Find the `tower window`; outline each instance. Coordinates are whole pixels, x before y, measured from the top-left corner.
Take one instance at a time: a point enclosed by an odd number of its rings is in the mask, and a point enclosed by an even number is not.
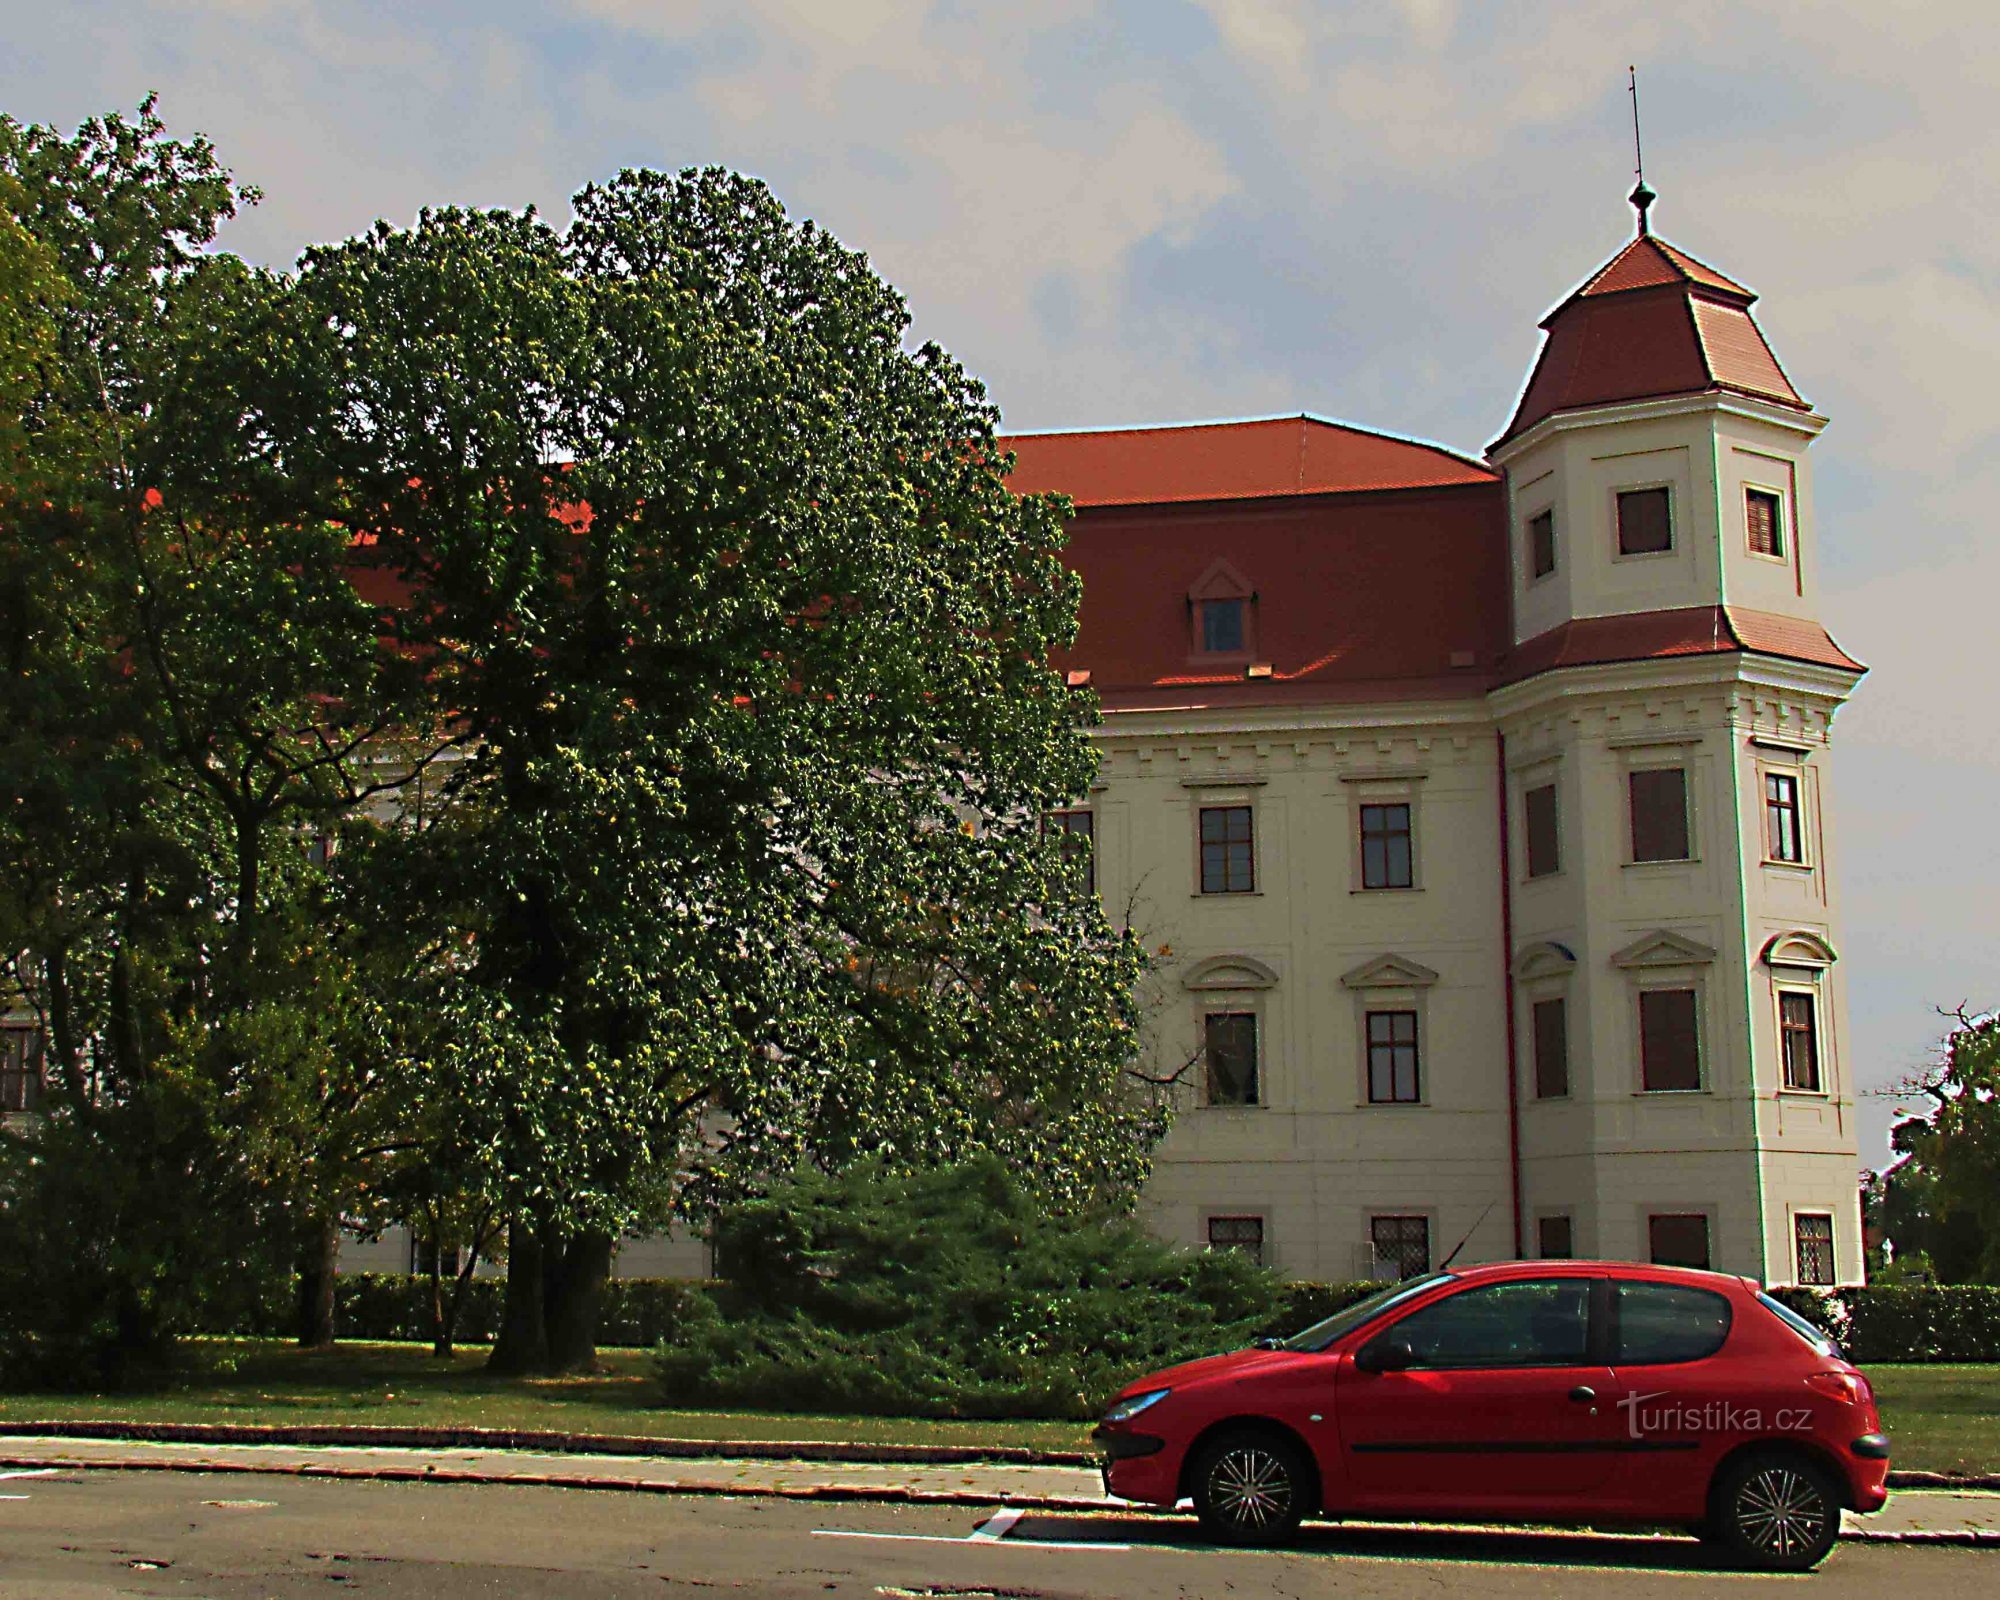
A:
[[[1649,1257],[1653,1264],[1708,1270],[1711,1264],[1708,1217],[1702,1214],[1652,1214],[1648,1220]]]
[[[1658,553],[1672,550],[1672,540],[1669,490],[1663,487],[1620,492],[1617,497],[1617,513],[1619,550],[1622,555]]]
[[[1827,1214],[1802,1213],[1795,1216],[1795,1237],[1798,1283],[1810,1286],[1831,1286],[1835,1281],[1833,1218]]]
[[[1406,803],[1390,804],[1363,804],[1360,809],[1363,886],[1368,889],[1413,887],[1413,869],[1411,806]]]
[[[1817,1037],[1816,996],[1810,991],[1787,990],[1780,993],[1779,998],[1784,1087],[1788,1090],[1818,1092],[1822,1086]]]
[[[1746,520],[1750,551],[1769,557],[1782,558],[1784,554],[1781,496],[1768,490],[1748,489],[1746,493]]]
[[[1249,893],[1255,890],[1252,808],[1246,806],[1201,808],[1199,816],[1200,842],[1200,887],[1202,894]]]
[[[1554,523],[1552,510],[1544,510],[1530,519],[1528,526],[1532,576],[1538,578],[1552,574],[1556,567]]]
[[[1368,1069],[1368,1098],[1373,1103],[1415,1103],[1421,1100],[1419,1065],[1417,1014],[1414,1010],[1371,1011],[1366,1014]]]
[[[1678,767],[1639,770],[1629,774],[1632,862],[1687,861],[1691,856],[1685,769]]]
[[[1553,874],[1560,868],[1557,792],[1554,784],[1529,789],[1524,796],[1527,877],[1535,878]]]
[[[1642,1087],[1648,1091],[1690,1091],[1700,1089],[1697,992],[1691,988],[1647,990],[1639,995]]]
[[[1542,1216],[1538,1221],[1538,1255],[1545,1259],[1570,1259],[1574,1256],[1572,1218],[1566,1214]]]
[[[1534,1002],[1532,1009],[1535,1084],[1537,1098],[1554,1098],[1566,1096],[1569,1092],[1566,1002],[1562,996]]]
[[[1790,774],[1766,773],[1765,790],[1768,860],[1799,864],[1804,860],[1800,822],[1800,812],[1797,777]]]
[[[1248,602],[1242,598],[1205,599],[1199,603],[1200,649],[1206,653],[1240,654],[1247,649],[1245,615]]]

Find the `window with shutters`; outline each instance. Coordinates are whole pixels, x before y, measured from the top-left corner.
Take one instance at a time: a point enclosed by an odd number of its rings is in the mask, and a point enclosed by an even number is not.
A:
[[[1528,521],[1528,539],[1532,577],[1539,578],[1552,574],[1557,569],[1553,510],[1543,510]]]
[[[1545,1259],[1570,1259],[1574,1256],[1572,1219],[1566,1214],[1544,1216],[1538,1219],[1537,1230],[1538,1255]]]
[[[1620,492],[1616,499],[1619,551],[1622,556],[1664,553],[1672,549],[1671,506],[1669,490],[1665,486]]]
[[[1204,1018],[1204,1052],[1206,1063],[1206,1103],[1211,1106],[1254,1106],[1260,1104],[1257,1016],[1248,1012],[1216,1012]]]
[[[1832,1286],[1835,1280],[1833,1219],[1830,1214],[1801,1213],[1795,1216],[1795,1240],[1798,1284],[1808,1286]]]
[[[1096,893],[1094,870],[1094,814],[1091,810],[1078,808],[1049,813],[1045,821],[1045,831],[1058,835],[1061,852],[1077,876],[1086,895]]]
[[[1818,1093],[1822,1088],[1817,1031],[1817,996],[1813,991],[1786,989],[1778,994],[1780,1022],[1783,1085],[1786,1090]]]
[[[1566,999],[1560,996],[1534,1002],[1531,1010],[1533,1035],[1535,1084],[1537,1098],[1554,1098],[1567,1096],[1569,1092]]]
[[[1639,996],[1642,1087],[1648,1091],[1689,1091],[1701,1088],[1697,990],[1690,988],[1645,989]]]
[[[1766,772],[1764,781],[1767,846],[1767,859],[1775,862],[1802,863],[1804,858],[1798,777],[1789,773]]]
[[[1414,882],[1412,807],[1408,803],[1364,804],[1359,807],[1363,887],[1368,889],[1411,888]]]
[[[1632,862],[1639,863],[1687,860],[1691,858],[1691,831],[1689,826],[1686,771],[1680,767],[1641,769],[1628,774]]]
[[[34,1112],[40,1107],[44,1086],[44,1055],[40,1030],[33,1024],[0,1024],[0,1114]]]
[[[1249,893],[1255,890],[1254,845],[1252,810],[1250,806],[1202,807],[1199,812],[1200,892],[1204,894]]]
[[[1218,1215],[1209,1217],[1207,1224],[1207,1239],[1210,1250],[1228,1250],[1243,1254],[1261,1266],[1264,1261],[1265,1222],[1263,1216],[1247,1215]]]
[[[1711,1266],[1708,1216],[1698,1214],[1653,1214],[1648,1218],[1649,1258],[1653,1264],[1708,1270]]]
[[[1427,1273],[1430,1269],[1429,1217],[1421,1215],[1373,1215],[1370,1219],[1370,1241],[1378,1275],[1392,1274],[1399,1279],[1408,1279]]]
[[[1749,548],[1753,554],[1782,559],[1784,555],[1783,502],[1780,495],[1771,491],[1751,488],[1746,490],[1746,520]]]
[[[1365,1016],[1368,1063],[1368,1096],[1370,1103],[1415,1103],[1421,1099],[1418,1027],[1418,1016],[1415,1010],[1370,1010]]]
[[[1536,878],[1555,874],[1561,866],[1557,790],[1553,783],[1526,790],[1523,803],[1527,877]]]

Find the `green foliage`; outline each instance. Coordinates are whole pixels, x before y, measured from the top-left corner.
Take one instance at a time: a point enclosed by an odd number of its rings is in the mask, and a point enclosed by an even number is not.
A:
[[[1873,1285],[1837,1290],[1794,1289],[1775,1291],[1776,1297],[1832,1335],[1850,1358],[1858,1362],[2000,1362],[2000,1287],[1981,1285]]]
[[[1263,1334],[1280,1338],[1288,1337],[1381,1290],[1385,1286],[1381,1282],[1365,1280],[1329,1283],[1287,1281],[1281,1285],[1281,1307],[1276,1316],[1259,1331]]]
[[[1056,1217],[993,1156],[949,1168],[900,1171],[883,1162],[863,1162],[834,1177],[808,1172],[723,1214],[716,1241],[725,1281],[660,1353],[655,1369],[665,1403],[958,1416],[1089,1416],[1127,1378],[1146,1369],[1240,1345],[1269,1321],[1279,1293],[1273,1277],[1235,1254],[1188,1252],[1156,1241],[1128,1216]]]

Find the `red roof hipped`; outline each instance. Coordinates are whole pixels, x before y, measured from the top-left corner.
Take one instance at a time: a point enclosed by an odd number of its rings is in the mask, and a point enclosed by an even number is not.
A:
[[[1867,668],[1844,651],[1818,622],[1739,607],[1715,605],[1575,619],[1526,641],[1507,653],[1499,663],[1501,683],[1513,684],[1555,669],[1745,651],[1862,672]]]

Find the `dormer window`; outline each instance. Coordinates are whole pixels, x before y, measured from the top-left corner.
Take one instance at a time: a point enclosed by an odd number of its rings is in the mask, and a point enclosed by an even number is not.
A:
[[[1244,659],[1255,652],[1257,596],[1248,581],[1225,560],[1213,563],[1188,591],[1192,655]]]
[[[1619,549],[1621,555],[1637,555],[1669,552],[1672,547],[1672,538],[1669,490],[1663,486],[1621,492],[1616,497]]]

